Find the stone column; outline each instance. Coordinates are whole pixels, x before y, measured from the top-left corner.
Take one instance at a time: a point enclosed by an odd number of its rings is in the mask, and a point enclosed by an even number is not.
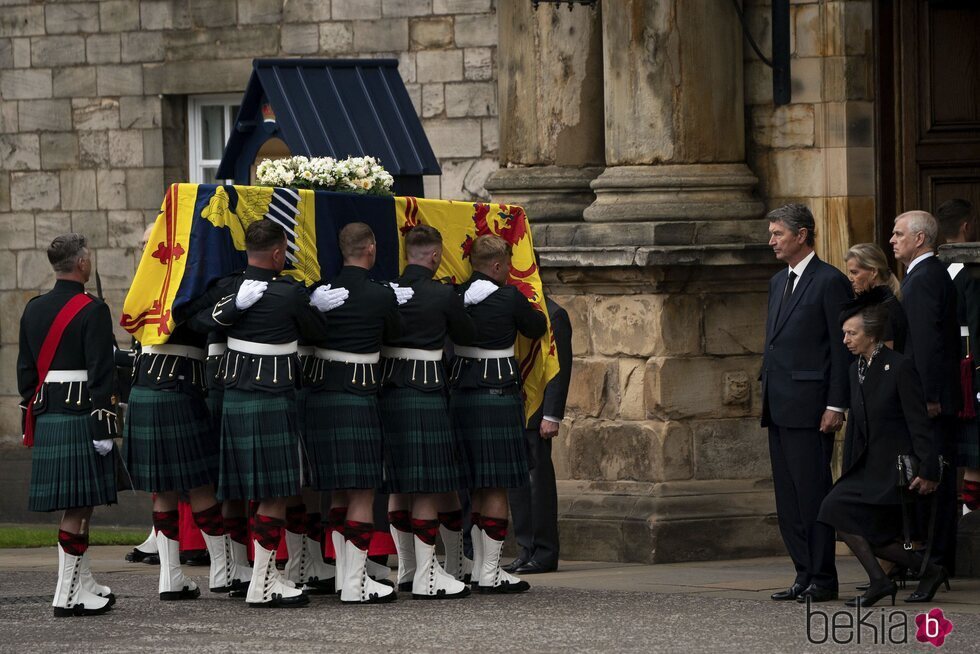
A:
[[[757,179],[745,164],[744,113],[742,65],[742,38],[737,17],[730,5],[712,0],[622,0],[603,4],[602,17],[604,68],[605,128],[605,171],[591,184],[597,199],[583,214],[587,222],[649,221],[702,221],[735,220],[760,216],[762,206],[751,197]]]
[[[601,172],[604,159],[601,11],[598,5],[572,7],[543,4],[535,11],[529,1],[498,2],[499,45],[497,51],[499,121],[500,125],[500,168],[485,184],[495,198],[523,205],[534,222],[581,220],[582,212],[595,198],[588,184]]]

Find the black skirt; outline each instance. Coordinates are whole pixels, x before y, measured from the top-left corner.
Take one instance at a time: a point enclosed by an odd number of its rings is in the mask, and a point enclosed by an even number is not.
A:
[[[872,502],[863,496],[865,485],[862,467],[850,471],[834,485],[822,503],[818,516],[819,521],[834,527],[838,531],[863,536],[873,545],[883,545],[901,538],[903,534],[903,518],[900,504],[881,504]],[[909,514],[913,515],[915,500],[910,498]]]

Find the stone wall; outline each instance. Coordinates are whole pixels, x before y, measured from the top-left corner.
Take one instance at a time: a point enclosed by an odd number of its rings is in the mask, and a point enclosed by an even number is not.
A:
[[[750,166],[760,179],[759,191],[770,209],[791,201],[804,201],[813,211],[817,226],[817,251],[821,257],[842,268],[844,254],[851,243],[875,241],[875,198],[873,21],[871,0],[793,0],[791,8],[792,103],[777,108],[772,104],[772,72],[747,45],[744,49],[745,94]],[[751,31],[764,54],[771,53],[771,4],[766,0],[744,0]]]
[[[20,430],[14,374],[19,317],[27,300],[53,281],[43,250],[53,236],[73,229],[89,236],[110,308],[117,317],[137,262],[137,248],[144,226],[155,219],[166,184],[187,179],[186,97],[190,94],[243,92],[255,57],[394,57],[444,172],[426,180],[426,195],[451,199],[487,198],[484,182],[497,167],[497,124],[495,54],[497,39],[495,0],[108,0],[101,2],[48,2],[5,0],[0,15],[0,345],[0,442],[13,442]],[[120,343],[129,339],[118,329]]]

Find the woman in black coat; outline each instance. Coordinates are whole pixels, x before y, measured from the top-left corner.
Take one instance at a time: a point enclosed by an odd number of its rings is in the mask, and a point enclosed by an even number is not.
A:
[[[910,355],[906,350],[908,331],[908,319],[900,301],[901,292],[898,280],[889,267],[887,258],[881,248],[873,243],[858,243],[851,247],[845,255],[846,272],[855,295],[860,295],[874,289],[881,289],[876,292],[885,294],[882,303],[888,311],[889,317],[882,340],[886,346],[898,352]]]
[[[891,596],[893,605],[897,589],[878,563],[876,556],[914,570],[921,566],[921,556],[905,549],[899,540],[903,524],[897,466],[898,455],[911,454],[918,463],[918,472],[908,489],[924,495],[933,492],[938,484],[940,466],[932,441],[932,427],[926,411],[924,395],[913,361],[882,345],[889,312],[882,304],[884,294],[875,289],[853,300],[841,315],[845,346],[859,358],[850,366],[851,409],[844,446],[843,474],[824,500],[817,520],[835,527],[869,575],[870,584],[863,596],[849,601],[848,605],[870,606],[884,597]],[[947,576],[941,567],[929,564],[914,594],[905,601],[929,601]]]

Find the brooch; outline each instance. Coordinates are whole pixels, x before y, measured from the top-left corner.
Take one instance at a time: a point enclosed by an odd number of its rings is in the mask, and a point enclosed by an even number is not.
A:
[[[890,370],[890,366],[889,364],[885,364],[884,369],[886,371]]]

